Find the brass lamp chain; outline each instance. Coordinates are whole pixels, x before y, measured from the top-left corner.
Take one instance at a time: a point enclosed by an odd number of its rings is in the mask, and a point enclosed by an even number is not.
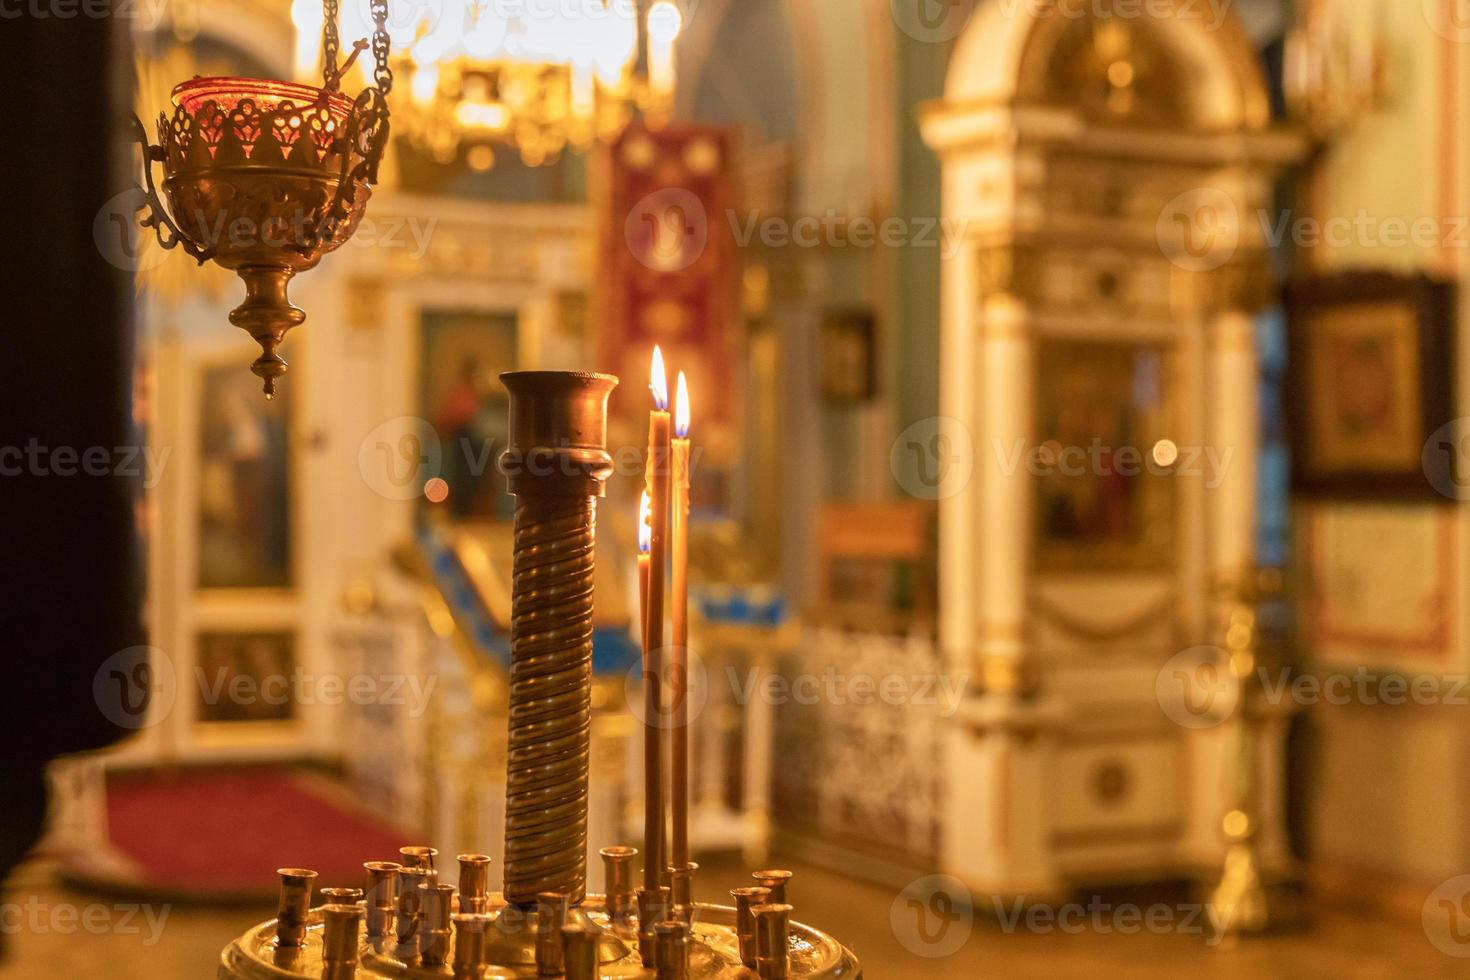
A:
[[[323,43],[323,66],[325,89],[329,91],[337,91],[340,87],[340,73],[338,62],[340,47],[338,28],[338,19],[339,15],[338,0],[324,0]]]
[[[374,82],[384,96],[390,94],[393,78],[390,62],[390,40],[387,28],[388,7],[387,0],[371,0],[371,11],[374,22],[374,32],[372,40],[372,51],[375,61]],[[337,0],[327,0],[335,5]]]
[[[374,23],[374,31],[371,44],[375,65],[373,78],[375,84],[385,97],[391,90],[393,78],[390,62],[390,39],[387,29],[387,0],[370,0],[371,15]],[[342,66],[339,66],[340,42],[338,23],[339,15],[339,0],[324,0],[323,45],[323,71],[326,90],[334,92],[340,89]],[[356,47],[363,47],[360,41]]]

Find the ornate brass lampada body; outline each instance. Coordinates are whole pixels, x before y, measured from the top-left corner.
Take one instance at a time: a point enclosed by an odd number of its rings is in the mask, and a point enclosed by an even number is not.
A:
[[[758,885],[734,891],[740,909],[705,903],[674,907],[664,887],[661,902],[634,901],[636,849],[612,846],[601,850],[608,895],[586,894],[586,846],[592,592],[596,500],[613,463],[605,449],[606,401],[618,379],[579,372],[522,372],[502,377],[511,395],[511,444],[500,463],[517,498],[513,587],[511,698],[504,892],[487,892],[487,855],[460,855],[460,890],[438,883],[430,848],[404,848],[401,863],[369,860],[364,867],[364,901],[339,905],[352,895],[334,888],[316,908],[306,900],[314,872],[296,868],[281,869],[282,916],[251,929],[224,950],[218,974],[223,980],[380,977],[497,980],[559,976],[572,980],[785,980],[861,980],[857,959],[834,938],[790,919],[788,871],[759,871],[752,878]]]
[[[364,213],[389,136],[388,94],[391,89],[386,0],[373,0],[375,81],[354,100],[339,92],[340,78],[367,43],[359,42],[345,65],[337,66],[336,0],[328,0],[324,31],[325,83],[323,88],[283,81],[224,77],[191,79],[173,89],[173,115],[159,113],[157,146],[150,144],[142,121],[133,116],[134,140],[142,146],[145,200],[141,226],[154,229],[163,249],[180,246],[201,264],[210,260],[237,273],[246,285],[246,300],[231,312],[229,321],[249,332],[263,350],[252,366],[269,398],[288,365],[278,350],[287,330],[304,322],[305,312],[291,304],[286,291],[293,275],[312,268],[352,237]],[[163,164],[163,191],[172,209],[163,207],[153,175],[153,163]]]

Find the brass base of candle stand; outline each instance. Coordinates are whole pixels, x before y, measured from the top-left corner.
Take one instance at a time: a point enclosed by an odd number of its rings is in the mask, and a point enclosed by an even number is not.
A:
[[[222,954],[218,974],[219,980],[319,980],[323,975],[322,909],[309,911],[304,945],[294,948],[277,947],[275,920],[259,924],[229,945]],[[688,977],[692,980],[747,980],[756,974],[741,964],[734,908],[696,903]],[[862,970],[855,956],[835,939],[813,928],[792,921],[790,928],[790,976],[794,980],[861,980]],[[606,929],[598,948],[598,980],[653,978],[656,972],[642,965],[636,946],[636,922],[620,928],[610,925],[599,896],[590,896],[580,908],[598,925]],[[526,980],[536,977],[534,917],[526,917],[524,927],[513,937],[487,936],[485,980]],[[447,966],[422,966],[399,956],[395,937],[362,940],[359,950],[358,977],[445,978],[451,974]]]

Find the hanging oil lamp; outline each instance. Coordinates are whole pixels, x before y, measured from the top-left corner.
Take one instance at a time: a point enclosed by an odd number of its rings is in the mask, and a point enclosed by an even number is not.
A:
[[[286,290],[293,275],[312,268],[351,237],[363,216],[389,136],[388,95],[392,86],[386,0],[372,0],[374,82],[354,99],[340,92],[341,79],[369,42],[357,41],[346,63],[339,66],[337,0],[325,0],[323,88],[278,80],[226,77],[195,77],[172,90],[173,112],[158,117],[158,145],[150,145],[143,123],[134,115],[134,139],[142,147],[145,200],[141,226],[154,229],[163,248],[181,247],[201,264],[211,260],[237,273],[246,285],[246,299],[228,315],[231,323],[248,331],[263,351],[251,366],[269,398],[288,365],[278,350],[287,331],[305,320],[305,312],[290,303]],[[154,182],[152,164],[163,164],[165,209]]]

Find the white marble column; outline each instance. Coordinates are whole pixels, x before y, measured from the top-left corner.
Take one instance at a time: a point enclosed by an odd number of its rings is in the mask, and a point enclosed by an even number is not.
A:
[[[969,543],[977,557],[971,583],[973,604],[979,613],[974,640],[985,689],[999,693],[1013,689],[1021,676],[1025,653],[1023,633],[1027,605],[1032,479],[1025,465],[1033,437],[1033,343],[1027,327],[1027,310],[1023,302],[1011,294],[999,293],[983,298],[974,380],[976,414],[970,425],[976,436],[974,484],[977,517],[975,538]]]
[[[1210,574],[1213,579],[1233,578],[1254,567],[1256,511],[1257,456],[1260,425],[1258,403],[1259,378],[1253,314],[1241,309],[1227,309],[1216,315],[1211,326],[1210,361],[1210,410],[1207,448],[1216,454],[1222,469],[1217,473],[1207,468],[1207,476],[1216,486],[1206,485],[1210,532]]]

